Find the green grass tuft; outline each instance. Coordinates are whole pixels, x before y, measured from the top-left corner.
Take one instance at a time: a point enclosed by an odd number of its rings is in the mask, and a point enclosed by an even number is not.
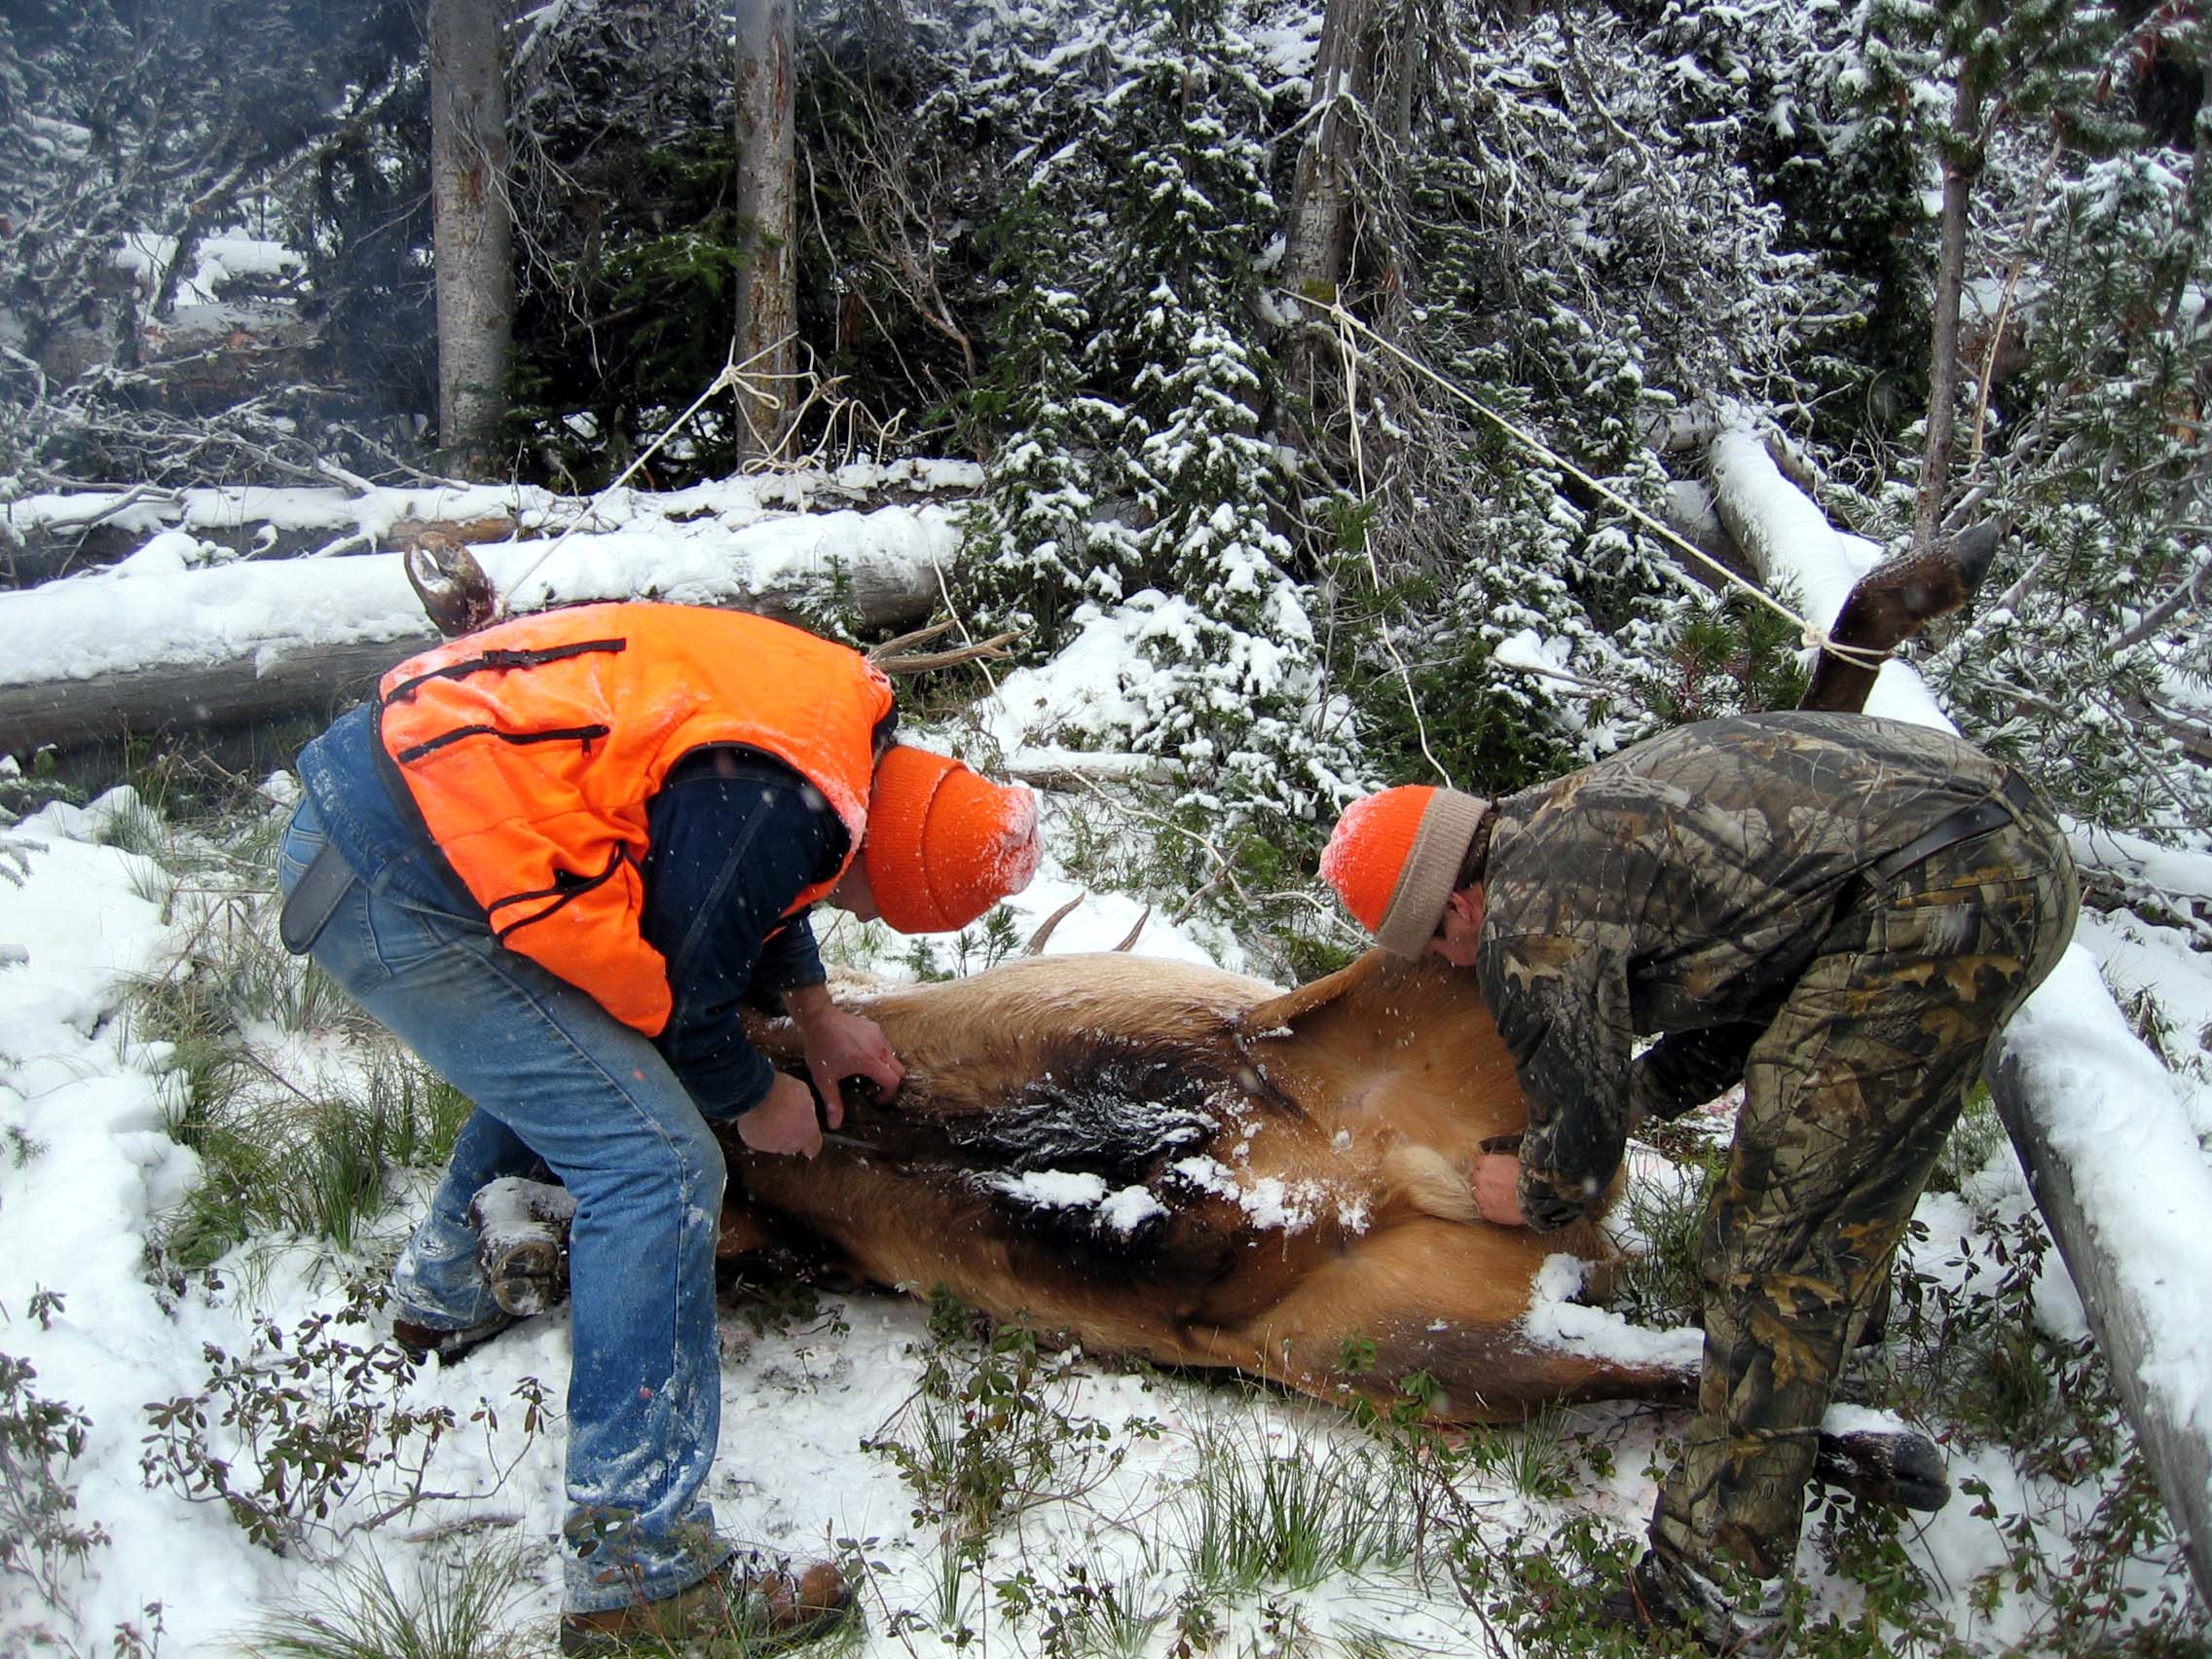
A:
[[[1194,1433],[1198,1468],[1176,1498],[1167,1526],[1195,1580],[1214,1591],[1248,1592],[1267,1586],[1309,1588],[1333,1576],[1402,1567],[1414,1548],[1414,1518],[1386,1447],[1324,1429],[1309,1434],[1254,1406],[1208,1417]]]
[[[289,1611],[269,1616],[241,1639],[240,1650],[252,1659],[518,1659],[540,1650],[540,1641],[518,1622],[515,1609],[530,1586],[520,1551],[511,1547],[472,1548],[447,1564],[421,1566],[411,1586],[398,1585],[379,1563],[352,1565],[341,1570],[332,1586]]]

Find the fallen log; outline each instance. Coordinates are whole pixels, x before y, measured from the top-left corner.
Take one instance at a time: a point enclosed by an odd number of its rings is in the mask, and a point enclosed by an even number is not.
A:
[[[2179,1535],[2200,1599],[2212,1604],[2212,1424],[2205,1398],[2212,1383],[2194,1317],[2185,1331],[2172,1328],[2175,1308],[2201,1309],[2212,1296],[2212,1267],[2202,1246],[2202,1198],[2182,1188],[2176,1200],[2142,1191],[2128,1177],[2143,1167],[2201,1172],[2203,1156],[2162,1064],[2133,1037],[2086,954],[2077,946],[2020,1013],[1991,1057],[1986,1076],[1998,1112],[2026,1167],[2031,1190],[2072,1277],[2119,1396]],[[2065,1092],[2073,1057],[2129,1052],[2136,1060],[2117,1122],[2106,1099],[2096,1113],[2069,1112]],[[2098,1154],[2115,1146],[2132,1148],[2132,1156],[2106,1161]]]
[[[1715,513],[1752,571],[1770,591],[1787,588],[1794,593],[1798,613],[1819,620],[1839,613],[1853,584],[1881,561],[1879,545],[1836,531],[1819,505],[1787,477],[1759,434],[1738,426],[1717,431],[1708,447],[1707,461]]]
[[[141,572],[123,567],[22,592],[0,593],[0,751],[24,756],[48,745],[66,750],[114,736],[216,731],[306,711],[320,712],[365,691],[387,667],[440,639],[405,571],[405,552]],[[910,628],[924,619],[941,599],[937,569],[957,555],[958,521],[945,509],[902,507],[778,517],[740,529],[656,521],[648,528],[575,536],[560,547],[547,540],[480,544],[473,552],[493,585],[518,611],[587,600],[661,599],[748,610],[798,622],[830,612],[869,633]],[[98,609],[100,626],[87,630],[88,607]]]

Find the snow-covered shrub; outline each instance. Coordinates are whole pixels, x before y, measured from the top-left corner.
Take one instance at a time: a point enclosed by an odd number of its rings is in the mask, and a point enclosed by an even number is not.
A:
[[[2024,760],[2074,812],[2100,822],[2146,830],[2212,827],[2212,781],[2191,760],[2212,705],[2212,638],[2202,625],[2204,585],[2212,571],[2212,493],[2205,474],[2204,387],[2212,383],[2212,345],[2203,324],[2209,202],[2193,157],[2167,151],[2099,160],[2054,185],[2044,237],[2043,281],[2027,310],[2027,369],[1999,409],[2001,453],[1990,463],[2015,519],[1985,591],[1990,601],[1934,666],[1939,684],[1969,726],[1992,748]]]
[[[1363,631],[1348,633],[1346,673],[1394,773],[1426,772],[1433,756],[1462,787],[1505,791],[1635,737],[1661,718],[1639,691],[1646,673],[1669,658],[1684,580],[1656,537],[1609,497],[1657,515],[1670,482],[1660,448],[1673,427],[1723,396],[1789,391],[1795,311],[1787,296],[1812,267],[1783,247],[1783,222],[1741,160],[1755,122],[1731,72],[1673,35],[1673,14],[1646,31],[1590,8],[1503,33],[1470,24],[1453,40],[1424,141],[1403,159],[1409,196],[1402,259],[1418,280],[1405,330],[1421,356],[1483,410],[1429,383],[1418,383],[1419,423],[1395,412],[1409,482],[1385,498],[1361,533],[1406,661],[1406,672]],[[1395,682],[1411,677],[1421,715],[1418,723]],[[1541,451],[1502,429],[1505,420],[1535,439]]]
[[[372,1316],[386,1302],[384,1289],[353,1285],[345,1307],[312,1314],[288,1332],[266,1314],[257,1315],[251,1349],[235,1357],[212,1344],[203,1345],[204,1383],[201,1390],[146,1403],[140,1470],[148,1489],[170,1489],[188,1501],[220,1504],[253,1542],[280,1556],[333,1554],[349,1535],[411,1514],[431,1497],[424,1486],[431,1455],[461,1420],[447,1404],[417,1405],[408,1393],[421,1362],[371,1333]],[[533,1378],[514,1389],[527,1437],[542,1422],[543,1390]]]
[[[37,1374],[27,1361],[0,1352],[0,1573],[19,1574],[36,1586],[51,1607],[66,1606],[73,1570],[111,1539],[100,1524],[81,1521],[72,1467],[84,1449],[90,1420],[68,1402],[43,1398],[31,1385]],[[44,1324],[52,1309],[42,1311],[35,1297],[32,1312]]]

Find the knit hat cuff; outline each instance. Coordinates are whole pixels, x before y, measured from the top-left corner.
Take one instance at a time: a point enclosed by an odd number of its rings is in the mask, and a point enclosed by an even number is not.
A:
[[[1487,799],[1446,789],[1437,789],[1425,808],[1376,936],[1378,945],[1404,959],[1419,959],[1438,928],[1467,854],[1490,804]]]

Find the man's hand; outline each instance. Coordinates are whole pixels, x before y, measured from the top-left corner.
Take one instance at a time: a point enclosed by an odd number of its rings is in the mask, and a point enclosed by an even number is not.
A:
[[[758,1152],[775,1155],[798,1154],[812,1161],[823,1147],[822,1130],[816,1115],[814,1096],[807,1085],[786,1074],[777,1073],[763,1101],[737,1118],[738,1134],[748,1147]]]
[[[1518,1227],[1528,1225],[1518,1196],[1520,1159],[1509,1154],[1485,1153],[1475,1159],[1469,1189],[1482,1219],[1496,1225]]]
[[[843,1112],[840,1085],[844,1077],[865,1076],[874,1085],[879,1101],[894,1099],[906,1072],[876,1022],[835,1007],[825,986],[814,984],[786,994],[786,1005],[800,1029],[807,1067],[827,1110],[828,1125],[833,1129],[842,1125]]]

